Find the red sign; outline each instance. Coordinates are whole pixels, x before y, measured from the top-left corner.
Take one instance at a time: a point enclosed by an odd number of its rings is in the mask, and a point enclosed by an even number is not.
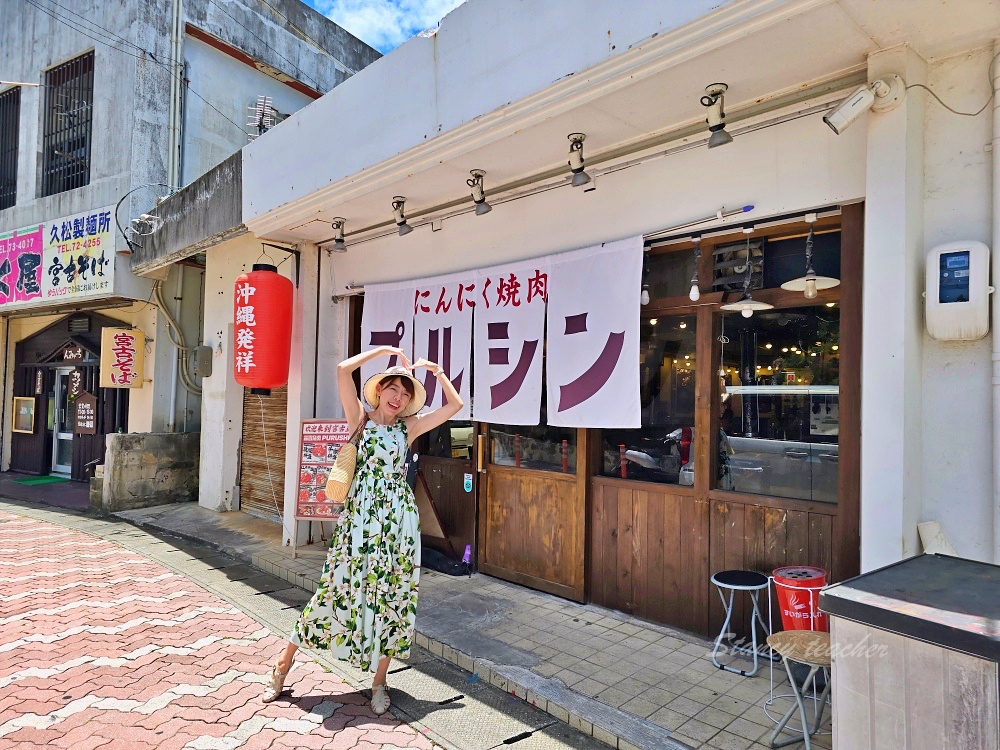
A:
[[[303,420],[301,427],[299,470],[295,518],[305,520],[335,520],[338,516],[340,506],[327,502],[325,491],[328,475],[334,464],[339,447],[349,441],[350,433],[346,420],[326,419]]]

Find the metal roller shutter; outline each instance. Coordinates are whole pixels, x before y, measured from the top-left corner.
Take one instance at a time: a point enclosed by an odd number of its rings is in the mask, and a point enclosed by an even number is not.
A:
[[[240,463],[240,509],[250,514],[280,523],[283,506],[287,411],[287,386],[272,390],[270,396],[251,395],[249,388],[244,390],[243,427]]]

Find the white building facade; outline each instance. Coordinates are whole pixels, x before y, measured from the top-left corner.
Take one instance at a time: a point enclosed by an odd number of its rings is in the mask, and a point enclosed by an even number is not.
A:
[[[708,576],[721,566],[769,570],[784,564],[818,564],[837,580],[920,552],[917,523],[936,520],[961,556],[1000,562],[1000,510],[994,470],[999,421],[993,360],[995,328],[979,341],[937,341],[927,335],[924,318],[925,255],[935,245],[963,240],[998,245],[996,54],[1000,23],[989,1],[967,3],[957,12],[933,2],[756,0],[727,3],[631,3],[627,15],[611,3],[521,4],[515,14],[504,4],[470,0],[447,16],[436,31],[415,37],[243,150],[240,222],[249,232],[207,245],[204,342],[213,349],[213,375],[203,381],[202,451],[221,460],[201,474],[200,503],[222,511],[240,507],[239,448],[247,427],[244,396],[232,377],[232,283],[267,241],[293,250],[287,273],[297,280],[291,375],[283,408],[284,469],[273,473],[286,541],[311,533],[296,517],[301,420],[341,414],[332,372],[337,362],[365,345],[362,302],[387,285],[551,256],[630,237],[642,237],[650,301],[640,308],[640,356],[656,355],[643,378],[643,428],[621,436],[582,423],[560,439],[541,422],[523,429],[471,421],[453,426],[444,454],[426,445],[425,475],[452,550],[471,544],[481,570],[524,584],[704,632],[714,623]],[[906,88],[899,101],[866,109],[837,136],[822,119],[854,90],[896,75]],[[511,463],[501,454],[508,438],[565,445],[574,468]],[[810,301],[779,287],[803,270],[809,228],[814,230],[817,271],[842,282]],[[724,111],[731,143],[708,149],[706,86],[727,83]],[[748,252],[753,297],[774,306],[748,319],[720,308],[738,300]],[[588,185],[572,187],[567,135],[582,132]],[[466,185],[471,170],[483,170],[490,213],[477,215]],[[400,196],[411,232],[400,237],[391,209]],[[334,221],[345,220],[347,252],[334,252]],[[693,269],[699,269],[700,299],[688,297]],[[675,446],[654,452],[676,430]]]

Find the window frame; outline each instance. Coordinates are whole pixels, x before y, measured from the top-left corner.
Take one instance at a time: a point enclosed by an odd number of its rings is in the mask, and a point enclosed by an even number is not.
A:
[[[17,201],[18,162],[19,156],[19,137],[21,98],[21,86],[14,86],[0,93],[0,210],[13,207]]]
[[[40,197],[46,197],[89,185],[91,176],[94,103],[95,51],[91,50],[46,70],[44,76],[44,97],[42,117],[41,144]],[[74,107],[65,112],[58,111],[66,106],[62,99],[72,97]]]

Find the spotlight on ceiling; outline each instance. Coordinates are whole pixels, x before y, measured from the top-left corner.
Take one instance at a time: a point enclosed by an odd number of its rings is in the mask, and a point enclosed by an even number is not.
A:
[[[708,108],[707,122],[711,133],[708,144],[709,149],[730,143],[734,139],[725,130],[724,94],[728,89],[728,85],[724,83],[714,83],[706,87],[705,94],[700,100],[702,105]]]
[[[904,82],[898,75],[892,74],[857,88],[846,98],[823,117],[823,121],[839,136],[868,109],[878,112],[888,111],[896,107],[904,99],[906,88]]]
[[[348,250],[345,241],[344,229],[346,221],[343,217],[337,217],[332,220],[331,224],[334,231],[334,242],[331,248],[333,252],[340,253],[344,253]]]
[[[492,206],[487,202],[484,187],[484,177],[486,173],[484,170],[476,169],[470,170],[471,177],[466,181],[472,192],[472,198],[476,206],[475,211],[477,216],[483,215],[492,211]]]
[[[413,231],[413,228],[407,223],[404,212],[405,197],[401,196],[395,196],[392,200],[392,205],[395,223],[397,224],[399,236],[403,236]]]
[[[570,142],[569,159],[568,163],[573,174],[572,183],[573,187],[579,187],[591,182],[591,177],[585,172],[585,160],[583,154],[583,143],[586,136],[582,133],[572,133],[567,136]]]

